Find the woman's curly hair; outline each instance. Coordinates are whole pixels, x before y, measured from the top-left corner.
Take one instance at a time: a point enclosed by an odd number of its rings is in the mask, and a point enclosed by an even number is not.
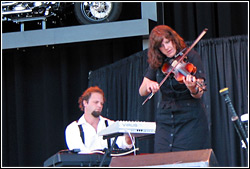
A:
[[[83,100],[86,100],[88,103],[90,96],[91,98],[91,94],[94,92],[100,93],[103,97],[104,103],[105,101],[105,99],[103,90],[101,89],[97,86],[92,86],[94,87],[89,87],[88,89],[84,91],[82,95],[79,97],[78,101],[79,107],[81,111],[84,111]]]
[[[186,45],[182,37],[178,34],[170,27],[166,25],[157,25],[151,32],[149,38],[148,60],[149,65],[154,69],[155,69],[159,68],[162,64],[165,57],[159,49],[164,38],[169,39],[176,47],[177,52],[179,52],[186,47]]]

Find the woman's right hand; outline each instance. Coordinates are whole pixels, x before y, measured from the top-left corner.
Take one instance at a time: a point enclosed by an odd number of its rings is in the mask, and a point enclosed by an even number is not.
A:
[[[139,89],[139,93],[141,96],[145,96],[151,93],[156,93],[159,89],[159,84],[155,81],[153,81],[145,77],[144,77],[143,81]]]

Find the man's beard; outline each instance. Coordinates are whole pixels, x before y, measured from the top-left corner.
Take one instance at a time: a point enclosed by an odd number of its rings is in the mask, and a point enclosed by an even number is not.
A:
[[[100,111],[93,111],[91,114],[95,117],[99,117],[101,113]]]

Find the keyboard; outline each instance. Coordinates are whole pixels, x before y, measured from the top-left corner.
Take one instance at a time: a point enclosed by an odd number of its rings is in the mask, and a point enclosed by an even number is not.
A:
[[[44,167],[61,167],[70,166],[74,167],[77,166],[81,167],[85,166],[89,167],[92,166],[99,166],[100,163],[103,157],[103,155],[101,154],[82,154],[64,153],[56,153],[56,154],[47,159],[44,163]],[[111,157],[106,157],[104,162],[103,165],[104,166],[109,166],[110,160],[111,162]]]
[[[110,125],[105,129],[99,132],[98,135],[101,136],[105,136],[117,134],[126,134],[124,133],[130,134],[135,137],[139,137],[151,134],[155,134],[156,124],[155,122],[136,121],[135,121],[116,121],[116,122]]]

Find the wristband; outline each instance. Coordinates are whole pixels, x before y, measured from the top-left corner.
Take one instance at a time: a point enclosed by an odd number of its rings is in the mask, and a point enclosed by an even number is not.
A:
[[[199,89],[200,88],[196,87],[196,92],[195,93],[191,93],[191,95],[197,95],[199,91]]]

